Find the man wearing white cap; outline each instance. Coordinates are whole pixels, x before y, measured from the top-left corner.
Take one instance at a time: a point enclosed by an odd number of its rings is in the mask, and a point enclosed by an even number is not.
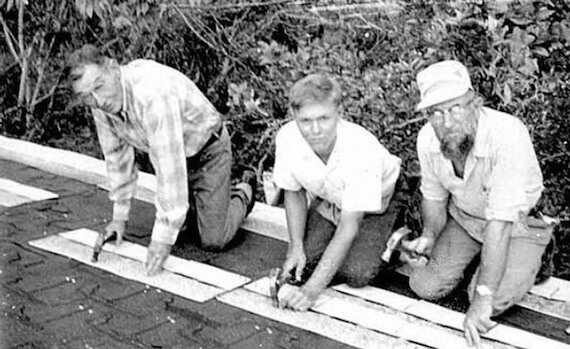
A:
[[[414,268],[410,280],[411,289],[423,299],[439,299],[449,294],[460,282],[468,265],[479,254],[480,263],[468,289],[470,304],[464,323],[465,336],[469,345],[480,346],[480,335],[496,325],[490,318],[503,312],[523,297],[532,286],[541,265],[541,257],[551,237],[550,226],[529,227],[527,216],[538,200],[543,189],[542,176],[528,131],[520,120],[513,116],[482,106],[482,99],[473,91],[467,68],[457,61],[443,61],[430,66],[418,74],[417,81],[422,98],[416,109],[425,113],[429,120],[418,135],[417,146],[422,178],[421,182],[423,227],[420,237],[408,243],[408,247],[424,257],[409,260]]]

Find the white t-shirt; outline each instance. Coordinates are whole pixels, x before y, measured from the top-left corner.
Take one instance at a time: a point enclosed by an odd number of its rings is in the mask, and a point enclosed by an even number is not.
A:
[[[326,164],[319,158],[302,136],[295,121],[291,121],[282,127],[276,137],[276,157],[273,176],[274,183],[282,189],[294,191],[305,189],[311,199],[318,197],[329,203],[327,212],[319,211],[326,218],[337,224],[340,210],[357,211],[369,213],[383,213],[387,208],[394,191],[400,171],[401,160],[388,152],[371,133],[360,126],[348,121],[340,120],[337,129],[337,136],[334,148]]]

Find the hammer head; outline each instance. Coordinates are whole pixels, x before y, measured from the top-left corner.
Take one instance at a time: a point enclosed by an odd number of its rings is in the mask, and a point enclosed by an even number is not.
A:
[[[271,268],[269,275],[269,280],[270,294],[272,301],[274,307],[279,307],[279,303],[278,294],[281,286],[289,281],[291,277],[290,274],[284,274],[281,268]]]
[[[407,238],[413,231],[404,226],[396,230],[388,239],[386,244],[386,248],[382,254],[381,258],[384,262],[388,263],[390,260],[394,251],[399,249],[402,247],[401,242]]]

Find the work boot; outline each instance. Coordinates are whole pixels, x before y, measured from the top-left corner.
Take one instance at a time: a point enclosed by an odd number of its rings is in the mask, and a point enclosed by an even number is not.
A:
[[[251,195],[250,202],[248,202],[246,210],[246,217],[252,210],[254,205],[256,200],[255,200],[257,188],[257,178],[255,172],[251,170],[245,170],[242,175],[241,180],[241,182],[248,184],[251,188]]]

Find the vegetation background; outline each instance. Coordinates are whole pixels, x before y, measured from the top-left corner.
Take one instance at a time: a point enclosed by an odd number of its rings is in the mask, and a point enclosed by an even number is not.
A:
[[[419,227],[417,179],[419,170],[415,149],[416,134],[425,121],[424,116],[413,111],[419,97],[414,81],[418,71],[436,61],[453,58],[469,66],[475,88],[483,95],[488,105],[519,117],[529,127],[544,175],[546,188],[538,209],[567,222],[557,229],[552,261],[544,264],[548,272],[570,280],[570,117],[570,4],[564,0],[519,1],[337,0],[306,1],[300,0],[59,0],[0,0],[0,23],[2,27],[0,49],[0,134],[102,157],[90,113],[72,98],[63,74],[66,55],[86,43],[93,43],[123,64],[137,58],[153,59],[178,69],[194,80],[226,118],[232,137],[236,163],[253,167],[261,180],[262,172],[271,170],[274,159],[274,134],[288,119],[286,93],[293,82],[309,73],[323,71],[336,74],[342,83],[347,118],[368,128],[393,153],[402,158],[409,185],[410,208],[407,218],[409,225]],[[153,171],[143,153],[136,156],[143,170]]]

